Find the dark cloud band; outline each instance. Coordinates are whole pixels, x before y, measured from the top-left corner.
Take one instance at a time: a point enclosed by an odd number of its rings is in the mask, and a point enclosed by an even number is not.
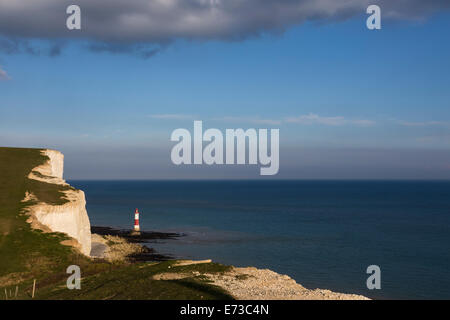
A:
[[[79,38],[97,42],[91,48],[98,51],[111,49],[118,51],[119,46],[133,46],[145,44],[153,44],[164,45],[176,39],[219,40],[239,40],[266,32],[279,32],[290,26],[310,21],[331,21],[340,20],[364,13],[369,4],[381,5],[383,17],[398,19],[412,19],[423,18],[433,12],[450,8],[450,1],[446,0],[275,0],[102,0],[42,0],[24,1],[0,0],[0,35],[7,38],[22,39],[43,39],[47,40]],[[82,12],[82,30],[70,31],[66,28],[66,8],[72,4],[80,5]],[[9,50],[14,51],[16,47],[10,45]]]

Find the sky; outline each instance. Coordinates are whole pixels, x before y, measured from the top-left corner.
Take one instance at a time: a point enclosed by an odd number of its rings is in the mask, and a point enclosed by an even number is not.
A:
[[[381,5],[382,30],[369,30],[366,26],[366,0],[331,1],[247,1],[212,1],[190,0],[181,5],[179,0],[130,0],[127,6],[115,1],[116,6],[99,10],[103,1],[78,1],[82,14],[82,30],[68,31],[65,27],[66,13],[60,17],[51,12],[58,9],[62,2],[38,0],[27,7],[14,6],[4,0],[0,0],[0,146],[52,148],[65,153],[65,179],[261,179],[259,165],[233,166],[175,166],[170,160],[170,152],[175,143],[169,140],[173,129],[184,128],[193,131],[193,120],[202,120],[204,128],[280,128],[280,171],[270,179],[450,179],[450,12],[445,1],[403,1],[403,7],[384,1],[372,1]],[[125,9],[130,11],[126,19],[119,13]],[[143,9],[145,4],[151,4],[149,11]]]

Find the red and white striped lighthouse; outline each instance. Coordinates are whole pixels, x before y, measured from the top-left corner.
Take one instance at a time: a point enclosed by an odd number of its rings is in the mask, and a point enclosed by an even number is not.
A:
[[[139,218],[139,212],[137,208],[136,207],[135,214],[134,229],[134,231],[140,231]]]

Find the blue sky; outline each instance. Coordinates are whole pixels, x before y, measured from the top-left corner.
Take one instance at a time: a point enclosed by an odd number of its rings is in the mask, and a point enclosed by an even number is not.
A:
[[[182,127],[192,130],[193,120],[203,120],[204,127],[227,128],[280,128],[280,174],[273,178],[368,179],[450,179],[450,44],[447,39],[450,22],[449,13],[438,13],[424,19],[408,21],[384,21],[381,31],[369,31],[365,24],[366,15],[358,15],[348,20],[325,23],[309,22],[288,28],[283,34],[265,34],[241,40],[178,40],[166,46],[153,57],[146,59],[132,53],[93,52],[86,49],[87,44],[82,40],[69,40],[59,56],[0,53],[0,67],[9,76],[0,83],[0,145],[9,146],[55,148],[66,154],[66,179],[110,179],[259,178],[257,167],[176,167],[170,163],[170,134],[174,129]],[[41,42],[31,40],[34,46],[41,47]]]

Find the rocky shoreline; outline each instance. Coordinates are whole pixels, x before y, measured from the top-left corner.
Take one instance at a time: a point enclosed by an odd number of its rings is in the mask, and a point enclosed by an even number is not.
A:
[[[131,262],[164,261],[175,259],[169,255],[158,254],[154,249],[142,245],[151,241],[173,239],[183,236],[183,234],[176,233],[150,232],[144,231],[137,233],[132,232],[132,230],[118,229],[100,226],[91,226],[92,242],[91,257],[98,258],[103,258],[110,261],[122,261],[127,260]]]
[[[362,295],[339,293],[323,289],[307,289],[288,276],[279,274],[269,269],[259,269],[252,267],[241,268],[232,266],[228,271],[221,273],[201,273],[196,271],[177,273],[170,272],[158,274],[153,280],[171,281],[199,277],[228,292],[237,300],[370,300]],[[98,245],[102,245],[103,251],[99,254],[91,256],[105,259],[111,262],[119,261],[140,262],[175,260],[167,255],[162,255],[142,244],[151,241],[161,239],[176,239],[184,234],[153,232],[143,232],[136,234],[129,230],[120,230],[108,227],[98,227],[91,227],[93,252]],[[177,260],[175,266],[183,266],[207,263],[211,263],[211,260],[194,261],[190,260]]]

